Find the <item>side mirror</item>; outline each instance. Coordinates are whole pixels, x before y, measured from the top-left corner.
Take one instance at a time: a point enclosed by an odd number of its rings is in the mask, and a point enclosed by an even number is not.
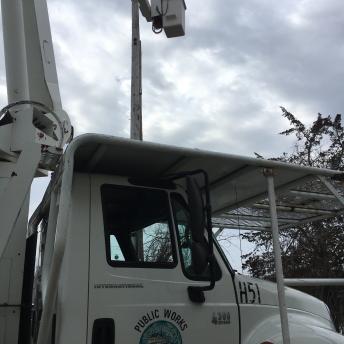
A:
[[[191,240],[191,255],[193,268],[196,274],[203,274],[209,265],[210,273],[210,286],[188,286],[188,294],[191,301],[197,303],[201,303],[205,302],[204,291],[209,291],[214,289],[216,281],[215,274],[215,262],[213,248],[213,237],[211,215],[212,214],[209,187],[209,181],[208,174],[203,170],[193,170],[195,171],[181,172],[171,176],[171,180],[186,178],[187,189],[190,218]],[[204,178],[205,204],[204,204],[201,190],[194,175],[199,175],[201,174]],[[208,236],[208,243],[205,238],[204,233],[206,229]]]
[[[190,214],[190,223],[192,238],[192,245],[191,249],[192,255],[192,260],[194,269],[197,274],[202,274],[207,267],[208,263],[209,252],[208,245],[206,241],[204,236],[205,224],[205,213],[202,195],[196,179],[196,178],[192,176],[187,176],[187,189],[188,199]]]

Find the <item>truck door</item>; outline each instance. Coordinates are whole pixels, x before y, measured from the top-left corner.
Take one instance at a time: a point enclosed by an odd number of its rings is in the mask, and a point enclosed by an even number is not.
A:
[[[217,275],[218,279],[214,290],[205,293],[206,302],[202,304],[195,304],[190,301],[187,291],[189,285],[205,285],[209,283],[207,272],[198,277],[193,271],[187,239],[188,233],[188,210],[178,194],[156,188],[132,186],[120,178],[93,175],[91,191],[90,262],[88,322],[88,343],[153,344],[209,343],[214,340],[218,343],[239,344],[239,331],[238,308],[231,274],[222,261],[218,259]]]

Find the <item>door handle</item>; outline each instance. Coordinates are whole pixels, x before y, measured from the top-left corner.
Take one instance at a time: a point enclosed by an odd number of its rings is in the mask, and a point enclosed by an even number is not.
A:
[[[92,344],[114,344],[115,340],[115,324],[113,319],[111,318],[100,318],[95,320],[93,324],[92,337]]]

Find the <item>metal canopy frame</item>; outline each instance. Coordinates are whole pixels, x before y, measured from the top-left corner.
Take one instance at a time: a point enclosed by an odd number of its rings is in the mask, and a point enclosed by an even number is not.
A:
[[[299,180],[286,187],[275,187],[277,215],[280,229],[290,228],[297,225],[334,217],[344,213],[344,187],[343,182],[319,175],[313,175]],[[247,230],[271,231],[271,223],[269,211],[270,207],[268,199],[266,195],[262,195],[261,200],[250,202],[243,206],[238,205],[238,207],[232,206],[232,210],[223,213],[213,218],[213,227]]]

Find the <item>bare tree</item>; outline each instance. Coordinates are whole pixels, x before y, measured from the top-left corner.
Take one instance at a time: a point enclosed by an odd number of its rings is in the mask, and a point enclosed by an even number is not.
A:
[[[302,225],[281,231],[281,244],[285,276],[290,278],[305,277],[344,277],[344,245],[343,216],[339,216],[333,219],[323,220],[315,223]],[[295,135],[296,140],[292,154],[285,153],[273,160],[278,160],[310,166],[344,170],[344,128],[339,114],[334,117],[318,114],[316,120],[308,127],[292,114],[282,107],[283,116],[289,120],[290,128],[280,134],[285,135]],[[271,232],[251,232],[243,235],[242,237],[255,245],[254,249],[249,253],[243,256],[244,262],[244,268],[254,276],[274,280],[275,276],[272,248]],[[335,317],[335,323],[339,331],[344,332],[344,312],[343,308],[344,294],[342,288],[336,287],[305,287],[300,289],[309,293],[321,299],[327,303]]]

